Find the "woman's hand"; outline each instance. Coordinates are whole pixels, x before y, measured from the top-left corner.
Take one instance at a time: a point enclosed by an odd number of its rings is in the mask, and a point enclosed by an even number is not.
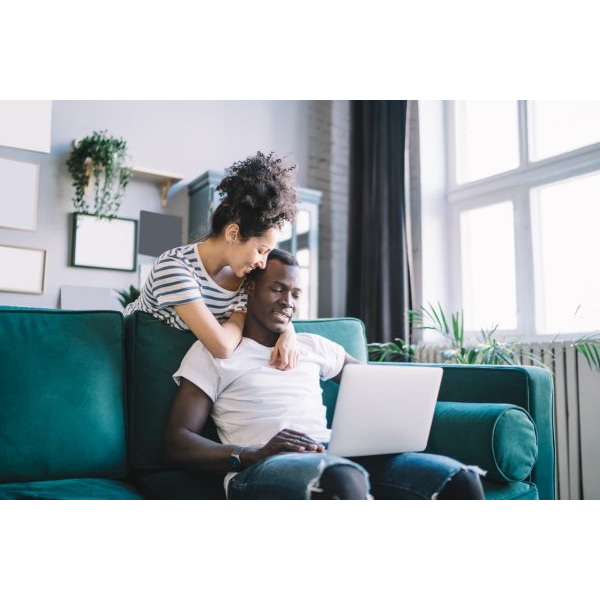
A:
[[[293,325],[290,325],[279,337],[271,356],[270,365],[274,366],[278,369],[283,371],[292,369],[297,365],[299,358],[299,353],[296,335]]]

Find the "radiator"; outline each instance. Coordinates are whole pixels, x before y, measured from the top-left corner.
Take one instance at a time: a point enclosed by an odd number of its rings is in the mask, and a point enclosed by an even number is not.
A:
[[[530,352],[552,371],[554,382],[554,417],[555,439],[556,497],[560,499],[600,499],[600,373],[590,368],[583,357],[565,342],[550,344],[530,344],[521,346],[522,351]],[[422,349],[420,356],[422,362],[442,363],[441,348],[434,346],[427,346]],[[531,360],[522,357],[522,364],[528,365],[534,364]]]

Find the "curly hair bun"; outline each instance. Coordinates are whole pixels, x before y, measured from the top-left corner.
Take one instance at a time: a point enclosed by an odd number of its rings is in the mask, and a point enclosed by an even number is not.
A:
[[[236,162],[226,170],[226,175],[217,188],[222,199],[221,203],[213,215],[211,235],[218,236],[227,224],[233,222],[238,223],[241,237],[245,239],[263,234],[273,227],[281,227],[285,221],[293,221],[295,217],[297,198],[293,183],[292,172],[297,165],[286,166],[281,158],[275,158],[273,152],[266,155],[259,151],[256,155],[245,160]]]

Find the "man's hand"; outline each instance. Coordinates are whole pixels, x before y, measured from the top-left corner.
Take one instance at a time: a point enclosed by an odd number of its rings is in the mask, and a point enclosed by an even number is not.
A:
[[[301,432],[289,429],[284,429],[278,433],[261,448],[255,449],[247,449],[241,454],[242,462],[244,467],[276,454],[288,452],[322,452],[325,450],[324,446]]]

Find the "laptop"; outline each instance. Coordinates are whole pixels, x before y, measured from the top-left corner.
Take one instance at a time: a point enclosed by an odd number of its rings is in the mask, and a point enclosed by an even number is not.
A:
[[[376,365],[368,364],[351,364],[344,367],[332,425],[331,439],[327,447],[327,453],[343,457],[363,456],[425,450],[427,443],[443,372],[441,367]]]

